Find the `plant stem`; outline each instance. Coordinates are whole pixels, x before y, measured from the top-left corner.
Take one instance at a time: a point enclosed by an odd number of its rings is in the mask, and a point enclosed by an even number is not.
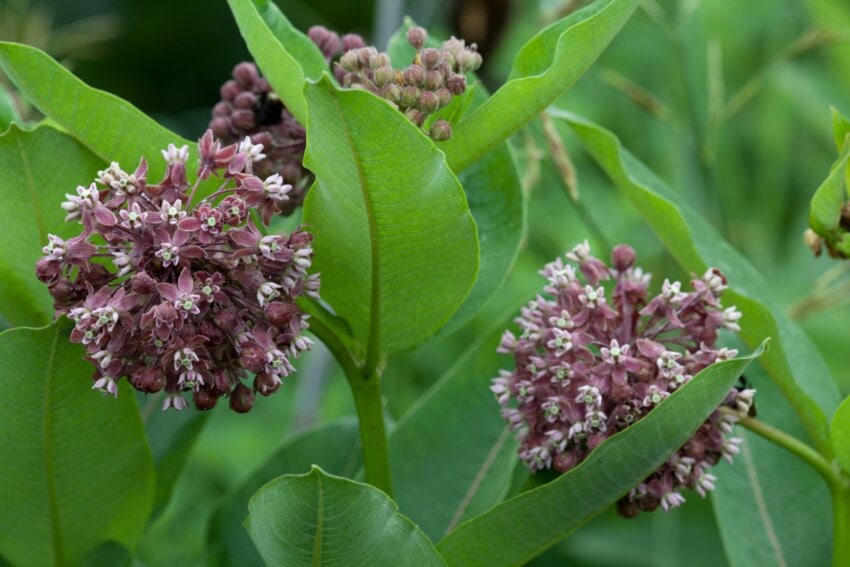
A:
[[[388,496],[392,497],[392,488],[387,439],[384,420],[383,407],[380,388],[380,375],[376,372],[368,376],[359,374],[349,378],[349,382],[355,402],[358,417],[366,480],[370,484],[385,492]]]
[[[326,345],[340,365],[349,383],[355,403],[359,425],[366,481],[392,497],[392,488],[388,448],[380,386],[380,373],[374,369],[368,373],[357,362],[349,349],[338,335],[318,317],[314,315],[310,320],[310,330]],[[314,312],[322,307],[317,304],[309,304],[309,309]]]
[[[746,417],[741,417],[738,424],[793,453],[815,469],[825,480],[830,490],[833,504],[833,567],[842,567],[850,565],[850,479],[836,467],[831,464],[820,454],[811,447],[790,435],[754,418]],[[736,412],[721,407],[721,411]]]

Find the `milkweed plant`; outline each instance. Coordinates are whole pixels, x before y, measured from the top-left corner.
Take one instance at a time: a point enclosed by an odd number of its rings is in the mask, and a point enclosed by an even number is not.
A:
[[[132,563],[148,543],[197,455],[190,451],[211,416],[232,410],[247,424],[277,398],[291,398],[320,377],[309,361],[328,352],[349,387],[357,419],[323,420],[297,435],[289,431],[275,454],[214,499],[205,532],[207,561],[218,564],[333,565],[514,565],[530,561],[609,508],[636,527],[644,516],[674,515],[694,501],[710,497],[729,563],[748,565],[765,556],[792,565],[771,514],[777,487],[759,485],[758,471],[776,461],[804,471],[811,501],[830,501],[805,521],[833,537],[810,541],[810,564],[850,565],[850,411],[811,340],[767,297],[762,277],[696,212],[654,177],[605,128],[564,109],[560,99],[628,22],[639,0],[597,0],[541,28],[516,52],[508,79],[489,90],[478,76],[488,61],[475,43],[457,36],[439,37],[408,19],[385,46],[317,25],[302,32],[271,1],[228,0],[252,59],[221,70],[221,92],[211,94],[207,128],[178,136],[118,97],[87,86],[44,52],[24,44],[0,42],[0,64],[18,100],[27,100],[46,120],[28,123],[9,105],[10,122],[0,141],[5,230],[0,312],[9,329],[0,335],[0,557],[11,565]],[[659,249],[644,238],[611,247],[599,223],[563,227],[562,253],[537,269],[537,281],[500,316],[491,306],[506,303],[502,283],[533,267],[522,259],[532,219],[525,210],[537,198],[532,147],[540,139],[558,167],[580,218],[596,215],[579,197],[565,140],[586,150],[678,263],[637,264]],[[840,259],[848,258],[850,123],[836,112],[834,123],[841,157],[813,199],[806,245]],[[413,379],[397,361],[462,336],[474,336],[467,352],[398,419],[391,419],[395,384]],[[744,551],[735,518],[756,520]],[[798,491],[791,473],[781,490]]]

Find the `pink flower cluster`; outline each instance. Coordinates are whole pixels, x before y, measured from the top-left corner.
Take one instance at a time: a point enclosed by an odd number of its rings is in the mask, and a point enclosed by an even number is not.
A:
[[[540,272],[549,282],[543,289],[549,297],[538,295],[516,319],[521,335],[505,332],[498,351],[514,355],[516,370],[502,371],[490,386],[510,427],[516,430],[521,443],[520,458],[532,471],[553,468],[563,473],[581,463],[590,452],[607,438],[641,419],[673,392],[710,364],[736,356],[736,351],[715,346],[720,329],[739,331],[740,313],[733,307],[722,308],[720,297],[727,284],[719,270],[709,269],[701,278],[691,280],[692,291],[684,291],[680,282],[664,281],[660,295],[648,296],[650,276],[634,265],[636,252],[626,245],[617,245],[612,254],[612,268],[593,256],[586,241],[566,254],[567,263],[558,258]],[[732,389],[722,404],[740,413],[714,411],[690,440],[663,465],[618,502],[618,512],[627,517],[662,506],[665,511],[684,502],[681,489],[691,488],[703,496],[714,487],[715,478],[709,471],[722,457],[730,461],[739,450],[740,439],[727,437],[740,414],[748,412],[752,404],[754,389]],[[611,280],[614,284],[606,289],[601,283]]]
[[[262,179],[254,175],[252,165],[264,157],[263,148],[247,139],[224,147],[209,131],[199,140],[198,181],[191,186],[185,174],[189,148],[171,145],[161,152],[168,165],[163,181],[149,185],[146,178],[147,166],[144,158],[132,174],[115,162],[99,173],[94,183],[79,187],[62,206],[68,213],[66,220],[82,223],[82,233],[66,241],[52,234],[36,269],[38,278],[49,286],[58,313],[65,314],[76,323],[70,339],[85,346],[87,357],[96,367],[93,387],[117,396],[117,381],[126,378],[135,389],[149,393],[165,390],[163,409],[187,407],[183,393],[190,393],[197,409],[211,409],[221,396],[229,396],[230,408],[241,413],[252,409],[255,391],[267,396],[280,388],[283,379],[295,370],[289,360],[310,347],[311,340],[303,335],[307,318],[293,302],[301,294],[318,297],[319,276],[306,274],[312,262],[312,235],[297,228],[291,235],[263,235],[251,215],[254,210],[266,222],[287,201],[290,188],[277,173]],[[221,177],[220,188],[202,198],[195,199],[200,183],[214,175]]]

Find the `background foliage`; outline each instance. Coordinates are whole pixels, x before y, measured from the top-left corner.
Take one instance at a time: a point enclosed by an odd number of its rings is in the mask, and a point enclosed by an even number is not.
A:
[[[799,238],[807,222],[808,201],[835,157],[829,105],[850,115],[850,6],[839,0],[751,0],[646,0],[602,57],[557,106],[579,113],[615,132],[624,146],[668,183],[680,201],[698,211],[767,279],[771,302],[800,323],[823,355],[845,394],[850,393],[850,351],[846,347],[847,304],[823,303],[832,289],[849,289],[847,271],[824,259],[815,259]],[[50,2],[33,11],[20,0],[1,2],[0,38],[44,46],[89,84],[116,94],[190,140],[202,131],[233,64],[249,56],[225,2]],[[422,401],[423,393],[442,375],[450,374],[465,351],[467,383],[452,385],[472,395],[484,412],[492,402],[486,385],[495,368],[509,361],[493,353],[492,328],[540,287],[537,268],[588,235],[596,248],[627,240],[639,251],[639,262],[651,271],[685,277],[640,214],[598,168],[566,124],[556,122],[577,170],[581,208],[572,203],[561,171],[547,156],[543,127],[537,122],[512,139],[529,202],[527,242],[506,284],[478,315],[454,334],[433,340],[415,353],[391,359],[383,382],[392,418],[400,423],[389,444],[405,448],[410,463],[421,457],[404,439],[407,423],[440,407],[425,405],[442,391]],[[299,371],[281,394],[262,401],[248,419],[225,411],[163,423],[156,408],[140,404],[158,472],[187,463],[173,486],[173,499],[158,510],[136,553],[140,561],[153,565],[203,564],[219,550],[208,542],[208,533],[221,534],[220,511],[260,487],[252,478],[256,469],[290,472],[273,460],[299,443],[298,433],[319,422],[348,416],[355,412],[345,382],[327,351],[319,347],[299,362]],[[359,31],[381,46],[406,12],[437,34],[460,33],[485,48],[484,82],[494,88],[506,79],[518,48],[552,16],[583,2],[427,2],[287,0],[285,13],[301,30],[319,22],[342,31]],[[720,485],[714,508],[692,496],[688,505],[667,515],[656,513],[625,522],[609,513],[596,519],[535,561],[537,565],[557,565],[569,560],[587,564],[678,565],[689,548],[706,550],[697,560],[713,566],[726,562],[714,513],[728,505],[736,487]],[[328,473],[350,475],[358,457],[346,454],[319,463]],[[435,518],[416,518],[428,535],[438,539],[455,510],[447,510]],[[49,13],[58,31],[100,38],[99,42],[48,41]],[[43,308],[21,305],[17,318],[43,324]],[[470,5],[485,6],[491,16],[485,26],[472,26]],[[482,430],[489,448],[499,441],[498,422]],[[20,135],[32,149],[53,130]],[[794,502],[773,502],[771,513],[782,519]],[[415,509],[417,501],[401,489],[398,503]],[[25,14],[27,26],[2,25],[15,20],[7,14]],[[334,440],[353,435],[343,420]],[[329,450],[345,451],[351,444],[328,441]],[[807,503],[823,504],[815,486]],[[778,420],[790,410],[779,406],[772,411]],[[221,546],[241,545],[216,537]],[[67,152],[84,152],[70,143]],[[721,530],[740,529],[721,522]],[[404,483],[405,470],[395,474]]]

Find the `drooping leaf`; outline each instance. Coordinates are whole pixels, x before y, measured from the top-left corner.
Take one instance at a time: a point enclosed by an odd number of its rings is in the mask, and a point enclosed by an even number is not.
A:
[[[401,511],[411,518],[431,539],[438,540],[462,521],[486,510],[504,497],[511,483],[517,446],[500,413],[489,387],[491,378],[497,375],[504,357],[497,355],[496,350],[507,323],[507,317],[474,342],[428,393],[408,411],[389,437],[394,494]],[[439,457],[435,459],[435,448],[439,448]]]
[[[552,116],[566,121],[577,134],[586,148],[628,200],[633,204],[684,270],[701,276],[709,266],[719,268],[728,279],[729,289],[725,293],[726,302],[737,307],[743,314],[740,336],[751,348],[766,336],[773,339],[772,347],[760,361],[800,415],[814,441],[821,450],[830,451],[827,435],[827,417],[832,415],[840,399],[838,389],[825,362],[808,337],[771,299],[772,293],[769,285],[745,259],[718,235],[711,225],[691,209],[640,162],[622,147],[614,134],[574,114],[558,110],[550,110]]]
[[[270,482],[251,498],[249,505],[250,515],[244,524],[266,564],[294,566],[310,565],[337,566],[373,565],[414,566],[445,565],[426,536],[408,519],[399,513],[394,502],[381,491],[369,485],[326,474],[316,466],[310,473],[302,475],[287,475]]]
[[[328,67],[322,54],[309,38],[295,28],[271,0],[227,0],[242,35],[252,56],[275,91],[290,111],[301,124],[307,125],[307,105],[304,94],[304,86],[306,77],[317,81]]]
[[[156,489],[152,516],[156,518],[168,504],[175,484],[183,471],[192,448],[203,429],[210,414],[195,411],[175,413],[158,411],[160,402],[157,398],[145,396],[143,409],[145,432],[150,446],[156,469]]]
[[[810,208],[810,223],[815,232],[832,242],[839,236],[838,231],[843,207],[845,200],[845,176],[850,158],[850,143],[844,145],[842,153],[837,162],[833,165],[830,173],[812,197]]]
[[[440,144],[452,169],[458,172],[466,168],[482,155],[492,149],[542,112],[577,81],[613,39],[639,4],[639,0],[599,0],[548,26],[529,41],[520,51],[514,61],[509,81],[496,91],[486,103],[465,117],[453,131],[452,139]]]
[[[450,318],[466,297],[475,280],[478,268],[478,242],[475,225],[459,182],[446,165],[444,157],[422,133],[388,103],[364,91],[336,89],[327,78],[306,88],[310,117],[305,165],[316,174],[316,182],[306,198],[304,217],[315,236],[314,269],[322,274],[322,297],[349,323],[355,337],[367,345],[372,356],[410,349],[425,340]]]
[[[829,491],[822,477],[806,463],[784,449],[742,428],[736,428],[734,435],[744,439],[740,454],[736,456],[732,465],[722,463],[716,470],[717,481],[712,500],[728,561],[732,567],[757,567],[803,565],[829,565],[832,557],[831,503]],[[758,411],[758,418],[798,438],[807,439],[806,430],[782,394],[758,365],[754,365],[746,373],[757,392],[755,398]]]
[[[243,567],[254,565],[261,567],[263,562],[248,534],[241,525],[247,513],[249,500],[264,484],[281,475],[303,472],[315,464],[331,474],[348,477],[354,474],[360,466],[361,456],[357,424],[355,419],[345,419],[339,421],[322,424],[289,440],[240,486],[237,491],[226,500],[216,512],[210,525],[209,538],[211,557],[216,565],[229,565]]]
[[[36,108],[74,136],[99,157],[107,162],[118,161],[125,170],[133,171],[143,155],[149,162],[148,178],[158,181],[165,170],[165,162],[161,159],[160,151],[170,143],[178,145],[188,144],[190,151],[189,165],[195,163],[197,156],[195,144],[182,138],[159,124],[128,102],[110,93],[92,88],[76,77],[45,53],[33,47],[9,42],[0,42],[0,67],[18,88]],[[190,176],[194,169],[189,166]]]
[[[725,361],[706,368],[637,423],[608,439],[595,449],[580,465],[551,482],[523,493],[462,524],[438,544],[438,550],[449,564],[475,566],[517,565],[527,561],[566,536],[590,519],[605,510],[667,460],[671,454],[687,441],[723,400],[751,360],[761,354],[763,346],[749,356]]]
[[[841,404],[833,417],[830,429],[830,436],[836,457],[844,470],[850,475],[850,397],[847,397]]]
[[[16,565],[77,564],[106,541],[114,541],[132,550],[140,538],[150,513],[154,487],[154,470],[135,400],[129,389],[121,386],[117,400],[91,391],[91,365],[83,359],[83,348],[68,342],[69,323],[64,320],[42,329],[17,328],[0,334],[0,516],[0,554]]]
[[[43,254],[42,249],[48,242],[48,233],[65,238],[81,233],[81,225],[64,222],[66,212],[59,206],[65,199],[65,193],[74,193],[76,185],[89,184],[104,163],[71,137],[45,125],[28,132],[13,124],[0,138],[0,224],[5,228],[0,233],[0,307],[0,315],[14,325],[44,325],[50,321],[53,310],[53,301],[45,285],[35,277],[35,263]]]

